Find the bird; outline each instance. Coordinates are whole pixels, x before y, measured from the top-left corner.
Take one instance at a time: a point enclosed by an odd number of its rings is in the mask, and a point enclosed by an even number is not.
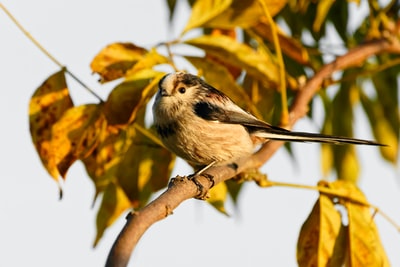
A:
[[[383,146],[383,144],[372,141],[339,136],[302,132],[291,131],[268,123],[257,118],[237,105],[226,95],[197,76],[186,72],[176,72],[167,74],[160,79],[153,106],[153,116],[155,128],[159,137],[166,148],[199,169],[195,174],[199,175],[212,166],[235,164],[238,159],[249,156],[254,152],[257,146],[271,140],[298,142],[316,142],[321,143]]]

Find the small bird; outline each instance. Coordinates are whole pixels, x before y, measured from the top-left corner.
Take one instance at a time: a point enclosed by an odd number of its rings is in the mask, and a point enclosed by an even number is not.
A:
[[[256,146],[271,140],[276,140],[302,142],[314,142],[338,144],[357,144],[379,146],[383,145],[372,141],[312,133],[300,132],[295,132],[271,125],[258,119],[235,104],[230,98],[195,75],[182,72],[166,74],[159,82],[159,88],[153,106],[154,125],[164,145],[178,156],[186,160],[193,166],[202,167],[196,174],[200,174],[213,165],[217,166],[231,164],[240,158],[252,155]]]

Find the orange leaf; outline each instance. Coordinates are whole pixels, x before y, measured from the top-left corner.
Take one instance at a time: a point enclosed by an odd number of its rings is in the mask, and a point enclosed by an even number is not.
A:
[[[60,175],[53,157],[51,157],[51,148],[52,126],[60,119],[64,112],[73,106],[73,104],[69,94],[64,74],[64,70],[62,70],[50,76],[34,93],[30,101],[29,110],[30,130],[32,139],[36,149],[43,164],[46,169],[56,181]]]

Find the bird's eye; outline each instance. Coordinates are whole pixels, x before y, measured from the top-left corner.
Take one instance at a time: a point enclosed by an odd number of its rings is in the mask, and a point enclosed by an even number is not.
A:
[[[182,94],[184,94],[186,92],[186,88],[182,87],[181,87],[177,90]]]

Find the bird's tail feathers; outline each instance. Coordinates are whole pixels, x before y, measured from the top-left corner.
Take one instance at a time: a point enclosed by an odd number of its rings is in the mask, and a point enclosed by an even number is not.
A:
[[[378,143],[374,141],[359,139],[352,138],[339,136],[327,135],[314,133],[296,132],[282,130],[282,131],[275,129],[270,129],[267,131],[260,131],[252,133],[258,137],[274,140],[288,141],[297,142],[314,142],[336,144],[348,144],[367,145],[382,146],[386,146],[386,145]]]

